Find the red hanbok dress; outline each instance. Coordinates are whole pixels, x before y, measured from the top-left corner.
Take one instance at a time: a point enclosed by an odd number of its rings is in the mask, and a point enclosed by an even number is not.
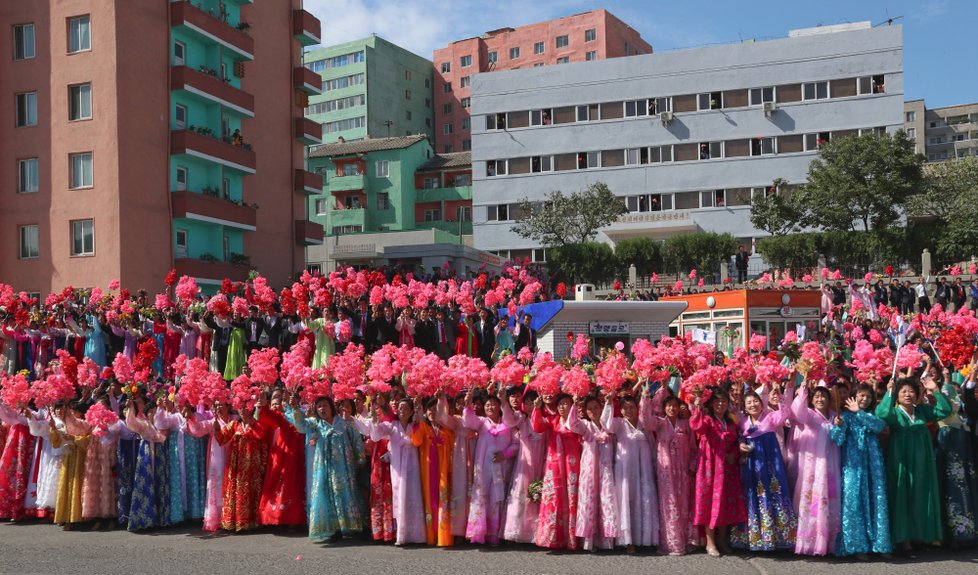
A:
[[[306,523],[305,506],[305,436],[297,431],[285,418],[283,414],[264,407],[259,416],[264,434],[264,440],[269,443],[268,463],[262,488],[259,506],[259,522],[264,525],[302,525]]]
[[[556,413],[545,413],[540,409],[534,409],[531,416],[531,424],[536,433],[550,432],[547,436],[547,449],[537,528],[534,542],[538,547],[575,550],[580,548],[580,542],[574,533],[577,517],[578,486],[582,448],[581,436],[569,429]]]
[[[214,434],[220,445],[227,445],[227,462],[223,486],[223,504],[221,518],[222,528],[229,531],[241,531],[255,528],[258,524],[258,510],[262,489],[266,450],[262,440],[262,425],[257,421],[249,426],[240,421],[233,421]]]
[[[693,525],[713,528],[744,523],[747,519],[746,507],[740,478],[738,428],[735,424],[704,414],[701,409],[694,409],[688,424],[696,435],[698,440],[697,473],[695,487],[695,505]]]
[[[0,420],[9,426],[0,456],[0,519],[19,520],[29,512],[25,507],[25,501],[35,450],[35,437],[31,435],[26,418],[4,405],[0,405]]]

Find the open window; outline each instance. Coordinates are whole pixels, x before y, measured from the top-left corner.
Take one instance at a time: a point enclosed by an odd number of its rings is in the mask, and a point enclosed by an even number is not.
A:
[[[770,137],[766,138],[762,137],[757,137],[750,140],[751,144],[751,156],[755,156],[770,155],[775,153],[775,139]]]
[[[702,93],[697,96],[698,106],[698,110],[702,111],[705,110],[715,110],[722,109],[723,105],[723,93],[718,91],[719,92]]]

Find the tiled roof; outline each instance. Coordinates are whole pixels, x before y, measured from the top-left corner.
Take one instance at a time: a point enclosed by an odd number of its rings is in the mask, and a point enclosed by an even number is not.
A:
[[[471,165],[471,152],[458,152],[454,153],[436,154],[426,163],[417,170],[420,171],[431,171],[449,168],[463,167],[467,167]]]
[[[322,145],[311,151],[308,157],[326,157],[341,156],[379,151],[402,149],[407,148],[427,138],[424,134],[386,138],[370,138],[348,142],[340,142]]]

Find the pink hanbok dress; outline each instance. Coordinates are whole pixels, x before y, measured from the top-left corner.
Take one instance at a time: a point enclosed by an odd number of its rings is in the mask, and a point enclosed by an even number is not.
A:
[[[567,419],[567,427],[573,432],[581,436],[582,444],[577,511],[574,533],[582,540],[583,550],[601,549],[611,549],[619,535],[619,514],[615,476],[615,456],[616,444],[614,435],[591,421],[580,419],[576,403],[571,409]]]
[[[528,490],[530,483],[542,479],[546,450],[546,433],[536,433],[532,428],[530,417],[521,412],[515,412],[507,405],[502,405],[503,422],[512,429],[516,430],[519,448],[519,453],[515,463],[506,504],[506,512],[503,538],[509,541],[532,544],[538,521],[539,503],[529,499]]]
[[[417,447],[412,442],[411,434],[413,423],[403,427],[399,421],[386,422],[382,421],[376,423],[365,419],[355,419],[355,424],[361,433],[369,436],[373,441],[389,440],[390,465],[393,500],[393,514],[396,527],[395,545],[414,543],[426,543],[425,507],[422,497],[420,479],[420,465]]]
[[[203,530],[212,532],[221,529],[221,516],[223,505],[223,484],[225,473],[228,446],[219,443],[214,432],[214,416],[208,412],[198,413],[186,420],[188,433],[195,437],[209,437],[207,452],[206,479],[206,491],[203,524]]]
[[[698,441],[697,473],[695,487],[695,503],[693,521],[694,525],[711,528],[741,524],[746,521],[747,517],[740,477],[739,458],[738,428],[734,423],[705,413],[702,408],[694,408],[689,423],[690,429],[695,433]]]
[[[507,470],[507,461],[513,458],[518,450],[511,430],[504,422],[494,423],[487,417],[478,417],[471,408],[464,408],[462,419],[463,427],[478,432],[474,461],[473,476],[466,533],[466,538],[473,543],[481,543],[498,544],[503,529],[506,489],[509,484]],[[494,456],[498,453],[503,457],[500,461],[494,461]]]

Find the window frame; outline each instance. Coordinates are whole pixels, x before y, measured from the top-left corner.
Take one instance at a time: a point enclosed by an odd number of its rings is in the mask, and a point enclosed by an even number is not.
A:
[[[35,157],[33,158],[22,158],[17,160],[17,193],[22,194],[39,193],[39,158]],[[33,164],[33,170],[26,167]]]
[[[390,178],[390,160],[384,160],[375,160],[374,171],[377,178]]]
[[[446,122],[448,123],[443,123],[443,135],[450,135],[454,133],[454,123],[452,122]]]
[[[67,55],[76,54],[92,51],[91,30],[91,14],[83,14],[78,16],[68,17],[66,22],[67,30]],[[83,47],[79,38],[78,48],[72,49],[72,44],[76,34],[73,32],[72,27],[75,22],[79,22],[83,19],[86,19],[87,28],[87,46]],[[81,27],[79,25],[78,34],[80,34]]]
[[[545,53],[545,47],[546,43],[542,41],[534,42],[534,55],[539,55]]]
[[[94,115],[94,107],[92,86],[90,82],[74,84],[68,86],[68,103],[69,107],[68,114],[68,122],[76,122],[92,120]],[[84,108],[84,99],[83,95],[87,88],[88,99],[88,116],[82,115]],[[77,95],[77,104],[76,101],[76,93]]]
[[[460,67],[464,68],[472,66],[472,58],[471,54],[467,55],[460,56]]]
[[[749,106],[754,107],[761,107],[765,103],[775,103],[777,96],[776,86],[765,86],[763,87],[750,88],[748,97],[749,99]],[[768,99],[765,93],[769,89],[771,92],[770,99]],[[760,101],[754,101],[755,94],[759,94]]]
[[[36,25],[32,22],[27,22],[20,24],[12,25],[13,45],[13,60],[18,61],[27,60],[36,58],[36,48],[37,44],[36,33]],[[26,36],[23,32],[30,29],[30,54],[28,54]],[[21,32],[21,39],[23,46],[18,46],[18,32]]]
[[[520,59],[521,55],[521,51],[519,46],[509,48],[509,60],[515,60]]]
[[[556,36],[555,39],[555,48],[558,49],[565,48],[569,47],[569,35],[565,34],[564,35]]]
[[[174,119],[174,126],[178,129],[186,129],[189,124],[188,122],[189,118],[189,109],[185,106],[181,104],[175,104]],[[181,113],[182,112],[183,120],[180,119]]]
[[[469,87],[471,84],[471,77],[470,75],[468,76],[464,76],[460,78],[460,87],[464,88],[465,87]]]
[[[384,211],[391,209],[390,196],[389,192],[377,192],[376,196],[376,200],[377,210]]]
[[[70,232],[70,241],[71,243],[69,257],[92,257],[96,255],[96,246],[94,218],[83,218],[85,219],[69,220]],[[90,251],[86,251],[84,228],[80,227],[76,228],[76,226],[82,226],[86,223],[90,223],[90,232],[91,244]],[[77,240],[81,242],[81,251],[77,253],[75,249]],[[76,239],[76,231],[81,231],[81,237]]]
[[[15,93],[15,127],[19,128],[34,127],[38,125],[39,120],[38,116],[37,91]],[[23,98],[24,109],[23,111],[24,121],[25,122],[21,123],[21,102]],[[33,123],[31,116],[31,103],[33,103]]]
[[[596,41],[596,28],[585,29],[585,43],[589,42]]]
[[[185,66],[186,64],[187,51],[185,43],[180,41],[175,40],[174,43],[173,52],[174,64],[180,66]],[[177,55],[178,49],[181,55]]]
[[[69,153],[68,158],[69,179],[68,177],[69,190],[73,190],[90,189],[94,187],[94,153],[90,151]],[[83,180],[80,186],[75,186],[75,175],[74,160],[76,157],[81,158],[88,155],[89,161],[89,168],[88,172],[89,180],[87,186]],[[82,165],[83,170],[82,175],[84,181],[84,164]]]
[[[25,224],[18,226],[18,260],[32,260],[39,259],[39,224]],[[25,246],[25,231],[33,230],[33,238],[27,237],[28,241]],[[29,248],[33,247],[33,253]],[[33,245],[31,245],[31,238],[33,241]],[[25,247],[27,249],[25,254]]]
[[[175,170],[175,191],[186,191],[188,186],[189,178],[189,169],[185,166],[177,166]],[[183,180],[181,183],[181,173]]]
[[[317,198],[314,202],[313,208],[316,216],[327,216],[329,209],[329,200],[325,198]]]
[[[822,81],[808,82],[802,83],[802,101],[804,102],[822,100],[831,98],[831,94],[830,83],[826,80]],[[820,97],[819,95],[819,87],[824,85],[825,91],[825,95]],[[807,93],[810,85],[813,91],[813,96],[809,97]]]
[[[174,235],[174,258],[189,258],[189,230],[182,228],[176,228]],[[181,244],[181,236],[184,238]]]

